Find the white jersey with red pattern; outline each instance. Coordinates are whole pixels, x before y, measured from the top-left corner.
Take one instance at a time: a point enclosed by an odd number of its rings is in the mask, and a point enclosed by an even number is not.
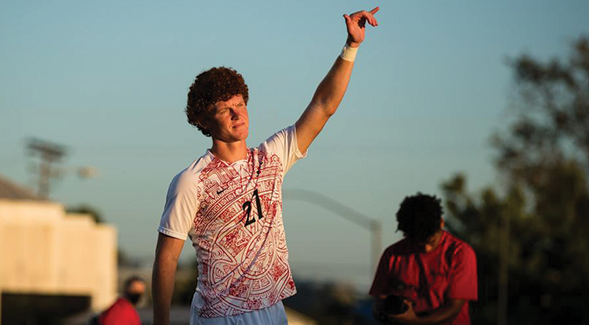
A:
[[[288,254],[282,217],[282,184],[284,176],[295,161],[305,156],[298,151],[295,127],[291,126],[276,133],[256,148],[249,148],[247,158],[230,164],[217,158],[209,151],[176,176],[173,180],[168,191],[165,208],[158,231],[166,235],[185,240],[189,235],[196,250],[199,277],[193,304],[201,317],[216,317],[234,315],[271,306],[281,300],[295,294],[296,290],[288,262]]]

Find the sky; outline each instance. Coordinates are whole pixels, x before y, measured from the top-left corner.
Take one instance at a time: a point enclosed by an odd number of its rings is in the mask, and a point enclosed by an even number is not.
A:
[[[106,222],[117,226],[120,246],[127,254],[151,265],[167,188],[172,177],[209,149],[211,141],[185,121],[186,91],[197,74],[213,66],[231,66],[243,74],[249,87],[250,146],[255,146],[275,132],[294,123],[309,103],[314,91],[339,54],[346,38],[343,14],[379,6],[378,27],[369,29],[360,49],[348,91],[337,112],[313,144],[306,159],[299,161],[286,176],[283,190],[307,190],[323,194],[368,217],[383,222],[382,249],[400,239],[394,216],[404,196],[420,192],[442,195],[440,184],[460,171],[467,176],[469,190],[475,193],[486,186],[500,186],[494,167],[490,135],[506,128],[514,85],[508,59],[527,53],[541,60],[568,55],[571,43],[581,35],[589,35],[589,1],[562,1],[454,1],[307,1],[30,1],[0,0],[0,175],[32,188],[36,181],[25,149],[26,139],[34,137],[66,146],[69,151],[62,164],[63,177],[52,185],[50,198],[67,206],[87,204],[99,210]],[[370,233],[329,210],[304,200],[284,199],[283,208],[290,262],[296,278],[347,282],[366,292],[373,276]],[[74,171],[81,166],[94,166],[98,172],[97,178],[79,179]],[[194,250],[187,243],[181,259],[187,264],[194,259]]]

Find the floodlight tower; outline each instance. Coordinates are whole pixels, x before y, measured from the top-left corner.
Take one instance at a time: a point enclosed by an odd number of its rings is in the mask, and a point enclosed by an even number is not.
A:
[[[66,147],[58,144],[35,138],[31,138],[27,140],[27,148],[31,156],[39,156],[40,160],[38,167],[37,194],[40,198],[45,199],[49,198],[50,187],[50,183],[52,179],[60,176],[59,169],[54,168],[54,164],[59,163],[66,154]]]

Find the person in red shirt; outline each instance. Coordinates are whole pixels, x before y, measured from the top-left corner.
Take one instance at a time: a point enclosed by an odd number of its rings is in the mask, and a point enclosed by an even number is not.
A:
[[[386,324],[437,324],[470,325],[469,301],[477,301],[477,275],[475,254],[470,245],[443,230],[444,224],[442,217],[443,212],[440,200],[434,196],[418,193],[403,200],[397,213],[398,230],[402,231],[405,238],[386,249],[381,258],[374,281],[369,293],[375,297],[374,312],[375,317]],[[397,304],[393,303],[395,297],[400,297]]]
[[[124,284],[123,296],[118,298],[116,302],[99,316],[98,320],[98,324],[105,325],[141,325],[141,321],[135,308],[141,297],[145,292],[146,288],[145,280],[137,276],[132,276],[126,280]]]

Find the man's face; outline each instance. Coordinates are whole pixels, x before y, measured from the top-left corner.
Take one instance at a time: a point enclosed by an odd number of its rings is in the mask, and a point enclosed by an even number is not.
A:
[[[141,281],[134,281],[129,284],[129,285],[126,291],[125,295],[128,300],[134,305],[136,305],[143,294],[145,293],[146,287],[145,283]]]
[[[417,245],[423,253],[428,253],[434,250],[439,245],[442,233],[442,231],[438,230],[435,234],[429,237],[424,241],[419,241],[418,240]]]
[[[220,101],[216,103],[210,116],[207,117],[204,122],[204,126],[209,130],[213,139],[229,143],[232,142],[244,141],[248,137],[249,127],[249,120],[247,107],[243,98],[242,95],[238,94],[225,101]]]
[[[440,240],[442,236],[442,230],[445,225],[445,223],[443,219],[442,219],[440,223],[440,229],[435,233],[431,236],[430,236],[423,241],[417,241],[416,243],[422,252],[427,253],[431,252],[437,248],[440,242]]]

